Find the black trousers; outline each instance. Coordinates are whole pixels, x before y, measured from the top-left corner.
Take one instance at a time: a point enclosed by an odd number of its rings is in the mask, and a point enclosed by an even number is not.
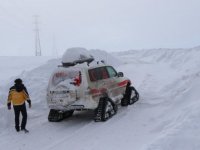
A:
[[[22,115],[21,129],[25,129],[26,128],[27,118],[27,114],[25,102],[24,104],[17,106],[12,106],[14,107],[15,119],[15,127],[18,128],[19,128],[19,122],[20,112]]]

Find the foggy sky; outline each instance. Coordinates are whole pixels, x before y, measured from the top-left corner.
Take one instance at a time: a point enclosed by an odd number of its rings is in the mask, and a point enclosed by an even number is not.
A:
[[[55,55],[55,48],[60,56],[67,48],[74,47],[84,47],[88,49],[100,49],[110,51],[122,51],[132,49],[165,48],[188,48],[200,45],[200,0],[0,0],[0,55],[30,55],[28,56],[34,55],[35,51],[34,15],[39,15],[39,22],[41,45],[43,55]]]

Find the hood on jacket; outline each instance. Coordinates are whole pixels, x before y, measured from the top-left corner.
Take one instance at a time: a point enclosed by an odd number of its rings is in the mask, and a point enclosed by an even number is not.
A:
[[[17,92],[21,92],[24,88],[24,86],[21,82],[21,84],[15,84],[15,88]]]

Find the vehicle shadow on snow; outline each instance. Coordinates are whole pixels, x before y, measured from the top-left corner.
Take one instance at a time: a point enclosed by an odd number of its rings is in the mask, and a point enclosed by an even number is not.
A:
[[[95,117],[95,113],[94,110],[85,110],[83,111],[74,111],[73,115],[71,117],[63,119],[62,121],[58,122],[49,122],[55,124],[57,124],[55,125],[60,124],[60,126],[66,125],[64,126],[70,126],[71,124],[75,125],[76,124],[84,124],[93,123],[91,122],[95,123],[94,118]],[[127,113],[128,113],[136,107],[136,103],[137,103],[137,107],[142,107],[140,102],[136,102],[135,104],[127,106],[128,107],[123,107],[120,105],[119,104],[117,113],[106,121],[101,121],[102,124],[103,123],[108,122],[112,120],[113,121],[115,122],[117,118],[118,119],[122,117],[127,115]],[[96,123],[100,123],[101,122],[96,122]]]
[[[95,120],[94,119],[94,110],[88,110],[84,111],[75,111],[71,117],[67,118],[66,117],[63,121],[62,119],[62,122],[67,122],[71,121],[76,122],[81,122],[79,121],[83,122],[87,122]]]

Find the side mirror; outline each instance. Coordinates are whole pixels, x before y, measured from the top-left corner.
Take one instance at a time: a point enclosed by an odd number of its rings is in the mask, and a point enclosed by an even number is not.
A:
[[[123,72],[118,72],[117,75],[119,77],[123,77],[124,76]]]

